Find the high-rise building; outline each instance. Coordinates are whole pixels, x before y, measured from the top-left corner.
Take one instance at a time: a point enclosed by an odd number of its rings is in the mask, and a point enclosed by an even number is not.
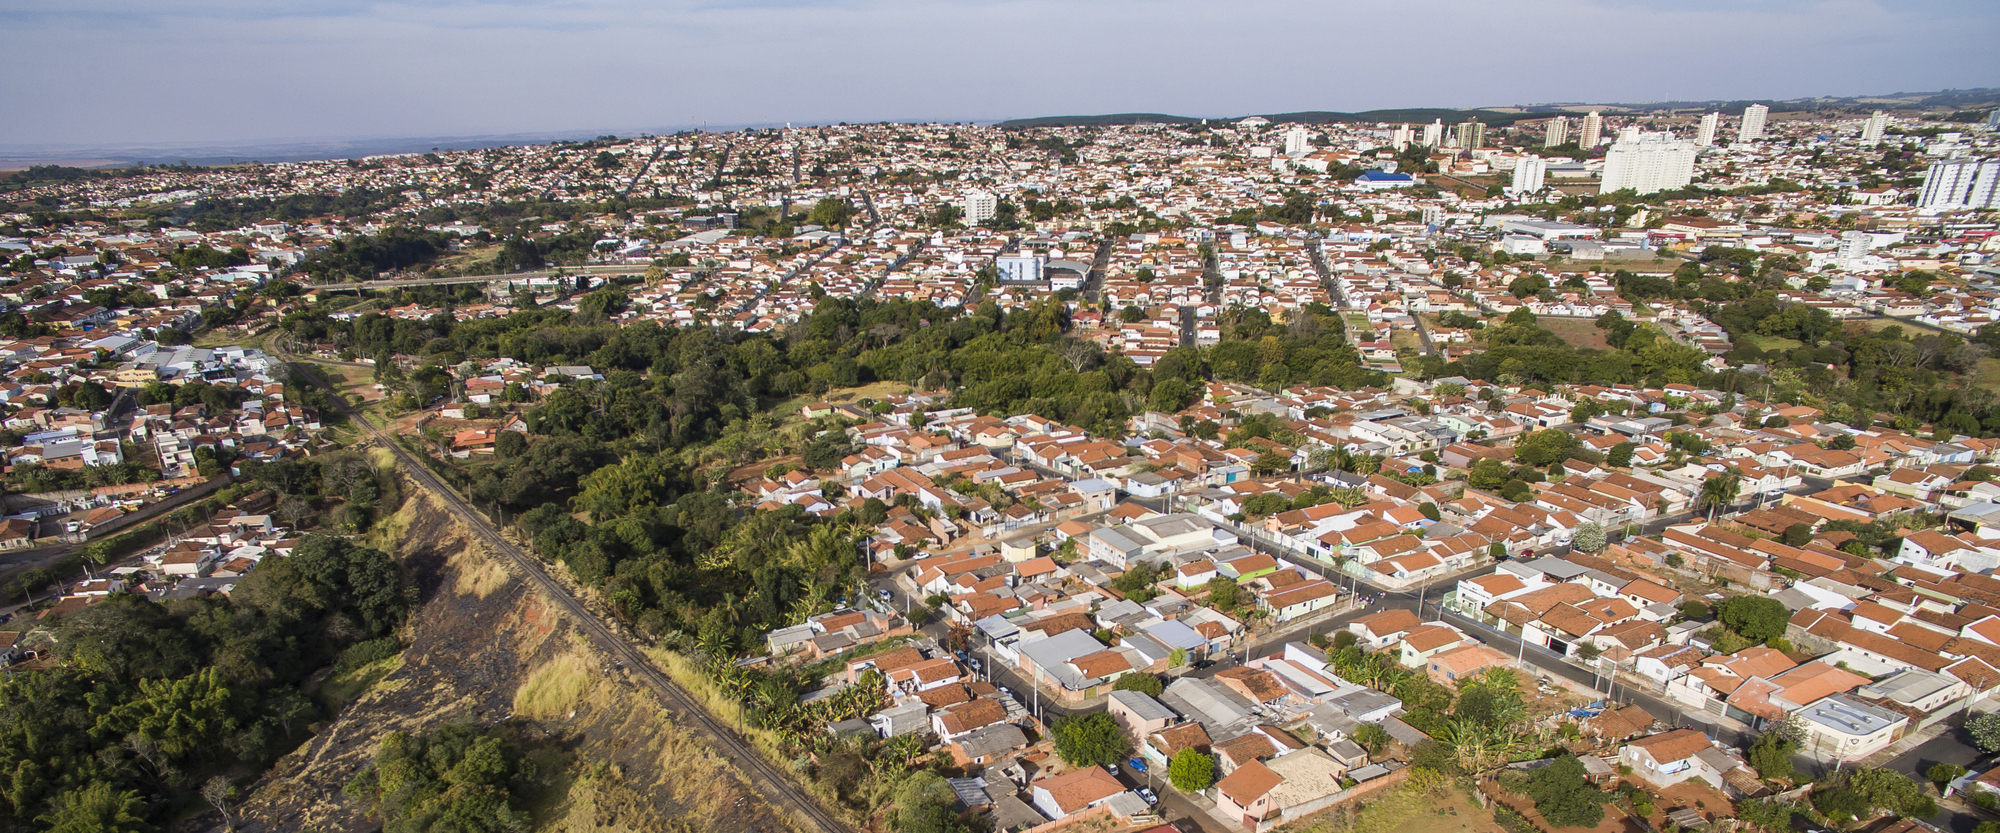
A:
[[[1309,132],[1305,126],[1294,124],[1283,133],[1284,151],[1287,156],[1302,156],[1311,152]]]
[[[1535,155],[1529,154],[1518,158],[1514,167],[1510,191],[1517,196],[1538,193],[1544,189],[1547,161]]]
[[[1566,117],[1558,116],[1547,122],[1545,137],[1545,147],[1555,147],[1565,144],[1569,138],[1569,125]]]
[[[1603,123],[1602,117],[1598,111],[1592,111],[1582,119],[1579,142],[1583,149],[1588,150],[1595,147],[1600,141],[1602,137]]]
[[[1880,142],[1886,129],[1888,117],[1885,111],[1876,110],[1864,124],[1860,137],[1860,141],[1865,144],[1875,144]]]
[[[1459,146],[1468,150],[1482,147],[1484,143],[1484,137],[1485,125],[1477,120],[1469,120],[1454,126],[1454,136]]]
[[[1616,141],[1636,141],[1641,134],[1641,128],[1635,124],[1631,124],[1621,128],[1617,137]]]
[[[1435,120],[1432,124],[1424,126],[1422,145],[1431,148],[1436,148],[1441,145],[1443,137],[1443,126],[1440,120]]]
[[[1695,141],[1696,145],[1700,147],[1709,147],[1714,145],[1716,136],[1719,128],[1721,115],[1719,112],[1711,112],[1703,116],[1700,122]]]
[[[1392,147],[1399,152],[1407,148],[1414,141],[1414,130],[1410,124],[1404,123],[1397,127],[1392,133],[1390,142]]]
[[[1738,142],[1745,142],[1754,141],[1763,138],[1767,118],[1769,111],[1768,106],[1757,104],[1747,106],[1738,129]]]
[[[1986,131],[2000,131],[2000,108],[1997,108],[1991,112],[1983,127]]]
[[[1601,194],[1630,189],[1642,195],[1660,191],[1686,187],[1691,181],[1697,152],[1693,142],[1676,138],[1668,133],[1642,133],[1636,139],[1616,141],[1607,152],[1600,189]]]
[[[993,219],[997,214],[998,198],[991,193],[973,191],[965,193],[961,206],[964,224],[971,226]]]
[[[2000,208],[2000,159],[1959,158],[1936,161],[1931,165],[1917,204],[1921,211],[1936,212]]]

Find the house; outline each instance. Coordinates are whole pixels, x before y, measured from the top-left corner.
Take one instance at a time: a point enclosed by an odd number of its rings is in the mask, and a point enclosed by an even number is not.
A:
[[[1172,709],[1142,691],[1114,690],[1108,696],[1106,701],[1107,709],[1113,719],[1136,741],[1163,729],[1177,718]]]
[[[1422,623],[1414,612],[1401,609],[1390,609],[1358,618],[1349,623],[1348,629],[1358,637],[1360,647],[1366,651],[1375,651],[1386,647],[1403,638],[1408,632]]]
[[[1513,660],[1502,652],[1486,646],[1474,643],[1460,645],[1430,657],[1425,673],[1434,681],[1447,685],[1456,685],[1458,681],[1479,674],[1489,668],[1513,665]]]
[[[1114,776],[1102,767],[1091,767],[1035,782],[1031,788],[1031,804],[1051,820],[1059,820],[1103,803],[1124,792],[1125,788]]]
[[[1851,761],[1867,757],[1898,739],[1909,724],[1909,717],[1842,692],[1825,697],[1797,712],[1807,733],[1801,752],[1809,756]]]
[[[1634,774],[1656,787],[1667,788],[1693,778],[1699,778],[1719,790],[1728,789],[1725,775],[1742,765],[1717,746],[1702,732],[1691,729],[1680,729],[1630,742],[1620,750],[1619,758],[1621,763],[1632,768]]]
[[[1271,793],[1284,780],[1280,775],[1261,762],[1253,760],[1241,765],[1215,785],[1217,810],[1225,817],[1236,820],[1252,830],[1258,829],[1261,823],[1278,815],[1273,805]]]

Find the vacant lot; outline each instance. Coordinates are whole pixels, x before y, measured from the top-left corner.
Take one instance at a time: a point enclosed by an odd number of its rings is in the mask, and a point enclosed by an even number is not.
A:
[[[1587,319],[1542,317],[1539,321],[1540,326],[1555,333],[1566,342],[1579,348],[1600,350],[1610,348],[1604,332],[1597,328],[1594,321]]]
[[[1359,803],[1331,809],[1281,828],[1288,833],[1503,833],[1504,829],[1494,822],[1492,811],[1478,806],[1464,787],[1455,785],[1442,791],[1425,791],[1406,786],[1394,788],[1384,796],[1363,798]]]

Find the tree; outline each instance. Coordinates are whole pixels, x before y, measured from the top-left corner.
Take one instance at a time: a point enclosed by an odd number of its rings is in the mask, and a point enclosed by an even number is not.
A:
[[[896,833],[962,833],[968,829],[953,811],[956,796],[950,785],[940,774],[927,770],[918,770],[907,775],[894,792]]]
[[[1552,465],[1568,459],[1581,443],[1573,434],[1557,429],[1546,429],[1529,435],[1516,442],[1515,459],[1522,464],[1539,467]]]
[[[1589,553],[1594,553],[1603,549],[1606,544],[1606,534],[1602,524],[1594,522],[1587,522],[1577,526],[1572,535],[1572,547],[1578,551]]]
[[[1798,743],[1786,737],[1781,733],[1773,731],[1760,735],[1747,752],[1748,763],[1766,780],[1790,779],[1797,773],[1790,757],[1800,749]]]
[[[1630,467],[1635,446],[1630,442],[1620,442],[1609,451],[1606,457],[1606,464],[1615,468],[1626,468]]]
[[[1157,677],[1151,674],[1141,673],[1132,673],[1121,677],[1114,686],[1114,690],[1137,691],[1156,698],[1160,696],[1164,689],[1164,683]]]
[[[1963,766],[1955,764],[1940,762],[1927,769],[1926,778],[1942,792],[1954,781],[1966,774],[1968,770]]]
[[[1734,471],[1721,474],[1712,475],[1704,480],[1697,501],[1697,509],[1724,508],[1734,504],[1740,491],[1741,479]]]
[[[1720,620],[1732,630],[1756,644],[1763,644],[1776,637],[1784,635],[1791,614],[1782,602],[1767,596],[1752,596],[1746,595],[1733,597],[1724,601],[1718,611]]]
[[[1573,755],[1566,753],[1534,773],[1527,782],[1526,791],[1545,820],[1556,827],[1593,827],[1602,820],[1605,795],[1589,783],[1584,765]]]
[[[1803,523],[1798,523],[1788,526],[1782,535],[1781,540],[1784,544],[1794,547],[1803,547],[1813,540],[1813,532],[1810,525]]]
[[[1985,713],[1967,720],[1964,724],[1964,728],[1976,746],[1983,751],[1989,753],[2000,752],[2000,713]]]
[[[1075,767],[1112,765],[1131,755],[1132,747],[1130,739],[1108,712],[1093,712],[1059,719],[1051,728],[1057,754],[1064,761]]]
[[[226,776],[216,775],[205,782],[201,789],[202,798],[209,802],[222,815],[226,831],[235,829],[229,810],[229,801],[237,796],[237,788]]]
[[[1378,755],[1385,749],[1392,739],[1387,730],[1377,724],[1369,723],[1364,723],[1355,730],[1352,741],[1366,749],[1371,756]]]
[[[1190,747],[1183,749],[1174,756],[1169,765],[1169,781],[1180,791],[1191,794],[1202,792],[1214,783],[1215,756]]]
[[[99,781],[61,797],[56,801],[53,811],[36,819],[49,833],[137,833],[151,829],[139,815],[143,805],[137,792],[115,792],[109,784]]]

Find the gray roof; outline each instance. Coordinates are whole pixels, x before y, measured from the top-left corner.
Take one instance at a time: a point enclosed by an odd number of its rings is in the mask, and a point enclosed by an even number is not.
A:
[[[995,831],[1007,832],[1027,829],[1046,824],[1049,820],[1031,806],[1013,795],[994,796],[994,806],[987,819]]]
[[[1900,671],[1880,680],[1861,687],[1858,693],[1864,697],[1881,699],[1885,698],[1907,706],[1920,701],[1956,684],[1956,680],[1937,674],[1913,668]]]
[[[1006,752],[1024,747],[1029,743],[1021,728],[1009,723],[997,723],[980,729],[961,738],[958,742],[963,748],[968,756],[989,758]]]
[[[1148,721],[1172,721],[1178,716],[1172,709],[1144,692],[1125,690],[1114,690],[1107,696],[1117,701],[1141,720]]]
[[[1036,641],[1018,643],[1018,650],[1031,658],[1043,677],[1056,680],[1071,690],[1082,690],[1090,684],[1066,664],[1071,660],[1104,650],[1105,646],[1083,630],[1071,630]]]
[[[1248,726],[1253,720],[1252,704],[1225,687],[1201,678],[1184,677],[1175,681],[1164,690],[1160,701],[1184,716],[1202,723],[1212,737],[1223,735]]]
[[[1396,718],[1392,717],[1382,721],[1380,725],[1397,741],[1412,747],[1430,738],[1428,735]]]
[[[974,777],[972,778],[946,778],[947,782],[953,789],[959,802],[968,808],[988,805],[992,801],[987,792],[987,782],[982,778]]]
[[[912,699],[901,705],[895,706],[871,716],[870,720],[879,733],[887,737],[909,734],[925,730],[929,727],[928,714],[928,706],[919,700]]]
[[[1388,775],[1392,771],[1380,764],[1371,764],[1348,772],[1349,777],[1359,782],[1363,782]]]
[[[1844,733],[1856,735],[1869,735],[1897,722],[1907,721],[1903,715],[1858,699],[1844,693],[1831,695],[1815,702],[1798,713],[1805,719]]]
[[[1146,625],[1142,629],[1146,635],[1158,640],[1170,648],[1178,648],[1186,650],[1192,650],[1206,644],[1207,640],[1192,628],[1176,620],[1166,620]]]
[[[1401,707],[1401,700],[1384,692],[1364,688],[1329,699],[1328,703],[1354,717]]]

